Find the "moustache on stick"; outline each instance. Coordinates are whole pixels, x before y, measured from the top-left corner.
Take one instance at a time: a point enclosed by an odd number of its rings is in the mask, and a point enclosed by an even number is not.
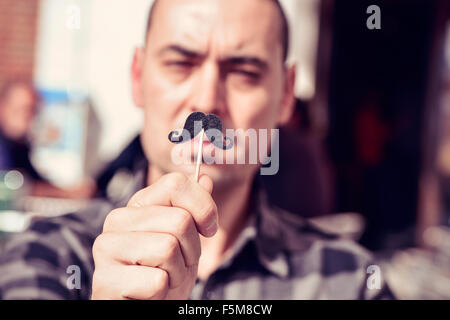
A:
[[[224,137],[222,133],[222,122],[215,114],[205,114],[201,112],[194,112],[187,117],[184,127],[181,131],[177,130],[170,132],[168,137],[171,142],[177,144],[189,141],[194,138],[203,130],[211,143],[217,147],[226,150],[230,149],[233,145],[232,139],[228,137]]]
[[[188,116],[185,122],[184,128],[180,131],[177,130],[170,132],[168,137],[171,142],[177,144],[186,142],[191,140],[197,136],[200,132],[200,141],[196,169],[195,179],[198,181],[201,162],[203,151],[202,152],[203,146],[204,133],[210,142],[215,146],[224,150],[232,148],[233,144],[233,140],[229,137],[224,136],[222,132],[222,122],[215,114],[205,114],[201,112],[194,112]]]

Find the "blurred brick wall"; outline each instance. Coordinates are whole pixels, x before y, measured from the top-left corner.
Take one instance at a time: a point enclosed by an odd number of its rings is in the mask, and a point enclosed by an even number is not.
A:
[[[34,64],[34,58],[37,30],[37,25],[39,4],[39,0],[0,0],[0,87],[6,79],[13,77],[32,77]]]

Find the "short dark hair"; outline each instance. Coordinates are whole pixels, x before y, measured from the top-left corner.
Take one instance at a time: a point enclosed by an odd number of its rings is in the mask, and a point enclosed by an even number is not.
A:
[[[273,2],[279,12],[281,20],[281,37],[283,53],[283,59],[284,63],[287,59],[289,50],[289,26],[287,18],[279,0],[269,0]],[[153,15],[155,10],[156,4],[159,0],[154,0],[149,11],[146,28],[146,39],[148,38],[148,34],[151,26],[152,20]]]

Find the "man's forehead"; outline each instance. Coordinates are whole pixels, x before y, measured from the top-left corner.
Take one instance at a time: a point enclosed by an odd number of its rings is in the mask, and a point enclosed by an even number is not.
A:
[[[159,1],[155,10],[148,41],[157,47],[173,43],[179,44],[197,51],[206,51],[212,46],[226,52],[220,52],[226,54],[250,53],[257,51],[259,55],[269,55],[275,46],[274,42],[281,45],[278,36],[280,32],[280,26],[278,14],[276,8],[270,0],[166,0]]]

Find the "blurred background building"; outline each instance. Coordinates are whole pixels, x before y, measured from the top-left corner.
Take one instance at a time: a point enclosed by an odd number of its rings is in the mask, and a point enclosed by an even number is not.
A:
[[[293,141],[281,138],[280,175],[264,177],[274,203],[352,238],[376,253],[386,270],[395,292],[401,298],[450,298],[450,2],[445,0],[357,0],[281,0],[291,24],[290,62],[296,62],[298,67],[296,112],[291,124],[282,130],[282,136],[295,137]],[[142,123],[140,110],[132,104],[129,71],[134,48],[143,44],[147,14],[152,0],[0,0],[0,87],[16,78],[31,80],[40,95],[39,107],[27,137],[30,147],[30,162],[42,179],[54,188],[32,193],[28,177],[15,170],[0,170],[0,227],[5,235],[22,230],[31,218],[61,214],[83,207],[94,193],[114,197],[127,182],[127,171],[138,156],[143,156],[137,139]],[[381,29],[367,29],[367,7],[377,5],[381,10]]]

